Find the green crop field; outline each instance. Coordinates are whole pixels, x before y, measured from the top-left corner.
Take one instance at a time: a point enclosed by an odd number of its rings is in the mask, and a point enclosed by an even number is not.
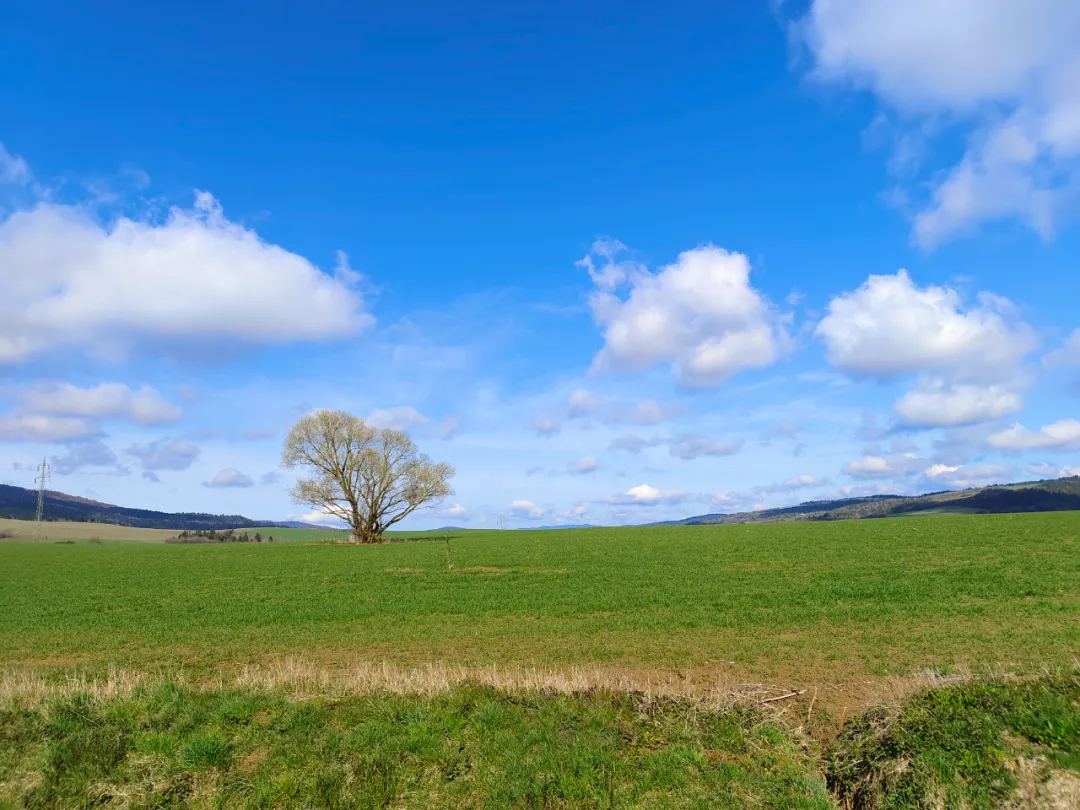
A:
[[[446,543],[432,541],[363,547],[315,544],[99,545],[4,544],[0,549],[0,656],[5,664],[149,667],[232,668],[286,654],[308,656],[318,661],[383,660],[405,665],[434,661],[550,666],[595,662],[632,669],[736,670],[763,678],[803,683],[907,673],[924,667],[995,664],[1021,669],[1070,662],[1080,651],[1080,513],[958,516],[801,524],[603,529],[468,534],[452,540],[453,570],[448,570]]]
[[[1080,513],[916,517],[846,522],[498,532],[453,532],[450,545],[438,538],[365,547],[314,542],[184,545],[154,543],[0,545],[0,807],[132,806],[339,807],[896,807],[997,808],[1024,792],[1033,808],[1070,807],[1080,792],[1080,679]],[[919,684],[948,682],[954,674],[975,684],[920,693]],[[862,714],[884,699],[892,710]]]

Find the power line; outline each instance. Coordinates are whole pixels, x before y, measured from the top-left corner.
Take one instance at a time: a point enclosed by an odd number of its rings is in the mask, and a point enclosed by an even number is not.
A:
[[[38,542],[43,513],[45,490],[46,484],[50,477],[49,466],[46,458],[43,457],[42,463],[38,469],[40,475],[35,479],[39,484],[38,497],[35,521],[34,542]]]

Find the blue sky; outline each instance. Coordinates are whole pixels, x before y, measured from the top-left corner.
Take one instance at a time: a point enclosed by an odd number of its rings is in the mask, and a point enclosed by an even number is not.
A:
[[[429,455],[456,465],[455,496],[412,526],[583,523],[634,523],[854,493],[913,492],[1064,474],[1080,469],[1078,281],[1080,177],[1080,9],[1070,2],[836,0],[757,3],[437,4],[110,4],[39,3],[8,11],[0,35],[0,369],[0,481],[31,486],[35,461],[53,459],[55,489],[131,506],[236,513],[275,520],[309,513],[289,501],[279,447],[290,424],[310,408],[337,407],[410,431]]]

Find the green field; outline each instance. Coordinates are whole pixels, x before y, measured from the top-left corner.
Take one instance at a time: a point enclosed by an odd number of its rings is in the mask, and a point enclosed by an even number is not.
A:
[[[364,547],[314,544],[106,545],[4,544],[0,549],[0,663],[11,665],[185,667],[198,671],[230,670],[286,655],[299,655],[330,667],[370,659],[408,666],[430,662],[552,667],[587,663],[641,671],[677,668],[800,684],[847,684],[934,667],[994,665],[1016,670],[1071,663],[1080,646],[1080,513],[958,516],[801,524],[601,529],[469,534],[452,540],[454,570],[448,570],[445,542],[416,542]]]
[[[0,807],[137,806],[174,807],[734,807],[997,808],[1024,793],[1031,808],[1069,807],[1080,789],[1080,680],[1080,513],[911,517],[866,521],[510,532],[454,532],[449,546],[438,538],[365,547],[314,542],[184,545],[153,543],[0,543]],[[953,675],[971,685],[923,693],[921,687],[951,682]],[[1042,672],[1063,673],[1057,680],[1008,680]],[[862,713],[883,700],[889,711]]]

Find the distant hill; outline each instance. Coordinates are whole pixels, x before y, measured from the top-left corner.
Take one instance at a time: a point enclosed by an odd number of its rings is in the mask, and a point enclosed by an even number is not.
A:
[[[917,496],[884,495],[823,501],[810,501],[795,506],[740,513],[700,515],[656,525],[695,525],[837,520],[887,517],[920,514],[978,514],[1065,511],[1080,510],[1080,476],[954,491],[945,491]]]
[[[140,528],[180,530],[293,526],[303,528],[311,528],[308,524],[290,522],[286,523],[254,520],[238,515],[217,515],[202,513],[170,513],[124,507],[95,501],[54,491],[46,491],[44,511],[46,520],[102,523]],[[0,517],[33,521],[36,512],[37,492],[12,485],[0,485]]]

